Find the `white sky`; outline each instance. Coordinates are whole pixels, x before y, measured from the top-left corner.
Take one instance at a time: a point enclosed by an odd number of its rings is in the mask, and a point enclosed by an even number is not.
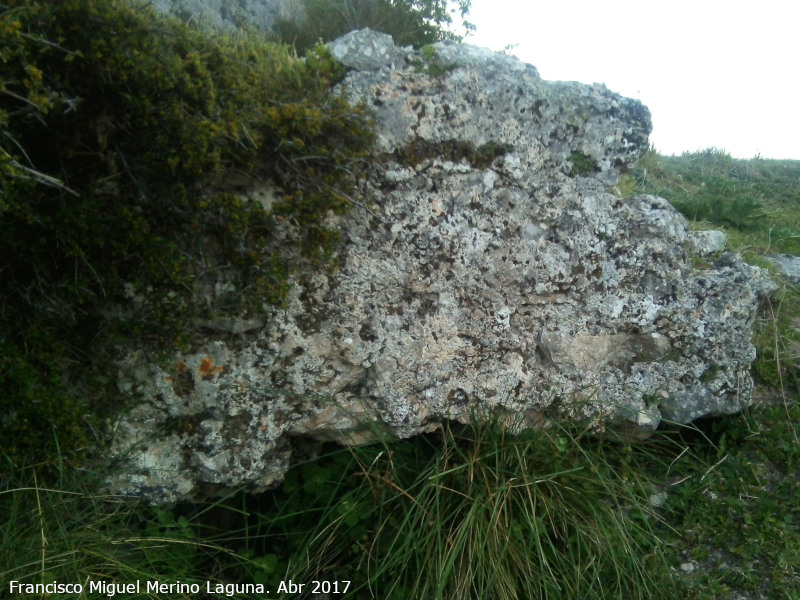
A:
[[[739,158],[763,157],[800,159],[800,3],[796,0],[763,0],[756,2],[705,0],[675,0],[654,2],[647,0],[473,0],[468,18],[478,29],[465,42],[498,50],[517,43],[510,53],[537,67],[543,79],[605,83],[613,92],[639,99],[652,110],[654,129],[650,140],[661,154],[678,154],[713,147],[720,148]]]

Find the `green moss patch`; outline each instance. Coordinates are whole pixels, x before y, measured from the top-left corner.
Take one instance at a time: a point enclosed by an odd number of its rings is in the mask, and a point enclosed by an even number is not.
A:
[[[570,159],[571,167],[569,175],[573,177],[584,174],[597,172],[600,170],[594,160],[582,153],[577,151],[570,154]]]
[[[489,142],[477,147],[469,142],[458,140],[448,140],[441,142],[431,142],[421,139],[417,139],[404,147],[395,151],[393,158],[406,166],[415,166],[428,159],[438,158],[456,163],[467,161],[473,168],[482,169],[489,168],[495,159],[504,155],[513,150],[512,145]]]

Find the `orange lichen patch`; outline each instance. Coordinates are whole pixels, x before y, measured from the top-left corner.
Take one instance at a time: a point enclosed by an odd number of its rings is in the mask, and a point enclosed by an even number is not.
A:
[[[209,379],[218,374],[224,371],[224,366],[215,366],[212,358],[207,357],[203,359],[198,367],[198,371],[204,379]]]
[[[176,365],[176,369],[178,373],[182,373],[186,371],[187,370],[187,366],[184,361],[179,361]]]

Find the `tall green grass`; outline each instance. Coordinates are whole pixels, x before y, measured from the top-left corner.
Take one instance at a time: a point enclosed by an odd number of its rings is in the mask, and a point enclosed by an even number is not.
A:
[[[88,581],[101,581],[123,583],[151,580],[201,579],[215,581],[222,574],[221,565],[240,559],[231,551],[211,541],[198,538],[189,520],[174,517],[169,511],[147,508],[128,500],[98,492],[99,482],[95,477],[66,470],[59,473],[50,469],[42,476],[36,466],[15,470],[13,477],[5,480],[0,496],[0,507],[5,518],[6,528],[0,542],[0,581],[3,587],[1,596],[9,591],[8,583],[13,580],[24,584],[79,583],[85,586],[83,597],[88,597]],[[185,598],[190,596],[178,594],[171,597]]]
[[[654,598],[671,588],[655,525],[661,519],[650,503],[654,484],[633,469],[630,447],[586,439],[583,432],[558,426],[512,435],[491,418],[472,426],[445,425],[440,433],[411,445],[393,444],[369,451],[354,449],[360,468],[355,500],[348,511],[316,532],[300,566],[302,577],[320,577],[348,556],[359,597],[394,598]],[[362,514],[366,507],[377,507],[370,518],[371,526],[356,557],[347,545],[350,514]]]
[[[137,580],[245,582],[261,583],[275,593],[281,581],[349,580],[351,598],[461,598],[478,596],[496,598],[654,598],[670,586],[656,525],[662,520],[650,503],[655,484],[637,471],[631,447],[587,439],[584,432],[558,427],[512,435],[490,418],[474,426],[446,425],[441,432],[409,441],[388,441],[366,447],[334,450],[292,470],[280,488],[259,497],[239,496],[195,506],[152,508],[96,492],[97,481],[90,477],[42,481],[34,468],[18,472],[16,482],[7,481],[0,502],[11,524],[0,546],[0,578],[28,583],[105,581],[125,583]]]

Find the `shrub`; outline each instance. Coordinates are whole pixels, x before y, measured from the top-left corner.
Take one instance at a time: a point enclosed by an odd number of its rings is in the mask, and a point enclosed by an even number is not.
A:
[[[326,215],[349,207],[359,166],[371,147],[373,132],[364,110],[328,93],[343,71],[321,48],[298,61],[284,48],[255,37],[213,36],[158,17],[148,8],[133,8],[120,0],[66,0],[56,3],[8,0],[0,5],[0,57],[4,65],[0,88],[0,302],[5,354],[0,372],[3,399],[0,414],[13,421],[24,398],[20,385],[32,368],[53,383],[88,361],[107,342],[135,336],[165,346],[189,341],[192,317],[258,311],[285,298],[292,253],[328,265],[334,252],[337,233],[325,227]],[[272,180],[281,192],[271,207],[242,198],[226,181],[242,171],[252,179]],[[204,285],[223,278],[230,291],[201,306],[196,297]]]

